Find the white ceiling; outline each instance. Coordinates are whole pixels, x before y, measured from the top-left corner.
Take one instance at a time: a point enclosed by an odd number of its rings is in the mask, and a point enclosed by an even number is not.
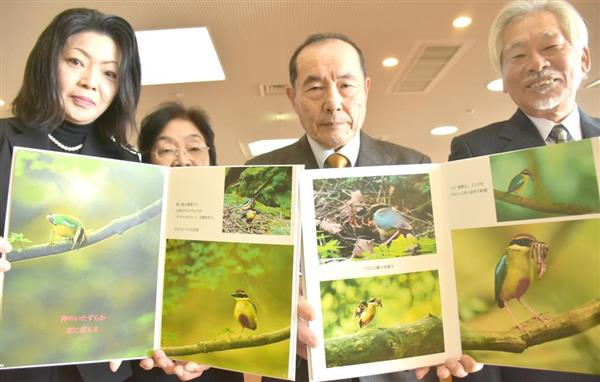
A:
[[[496,77],[487,58],[487,35],[490,23],[504,2],[478,0],[466,1],[440,0],[404,1],[328,1],[324,0],[302,1],[267,0],[239,1],[143,1],[127,0],[86,1],[0,0],[0,98],[8,103],[0,108],[0,117],[10,116],[9,103],[17,93],[27,57],[37,37],[54,16],[64,9],[75,7],[89,7],[124,17],[138,30],[204,26],[208,27],[223,65],[226,81],[187,84],[144,86],[138,111],[138,120],[161,101],[179,99],[187,105],[199,105],[209,113],[216,133],[219,164],[241,164],[247,160],[242,149],[246,143],[259,139],[299,137],[303,132],[295,116],[289,120],[274,120],[273,113],[294,113],[285,96],[260,97],[259,84],[287,84],[287,66],[290,54],[309,34],[317,32],[339,32],[347,34],[364,49],[367,60],[367,71],[373,82],[369,97],[367,117],[363,129],[371,135],[423,151],[439,162],[447,159],[451,136],[437,137],[430,135],[430,129],[440,125],[453,124],[459,127],[459,134],[511,116],[515,108],[507,94],[486,91],[485,84]],[[389,95],[387,90],[406,66],[415,47],[424,41],[443,42],[459,42],[467,47],[457,61],[426,94]],[[573,1],[588,23],[591,37],[592,69],[587,82],[600,78],[600,0]],[[600,87],[579,90],[578,104],[591,115],[600,116]],[[451,21],[460,14],[473,17],[472,26],[462,30],[453,29]],[[382,68],[381,61],[388,56],[397,56],[401,63],[395,68]]]

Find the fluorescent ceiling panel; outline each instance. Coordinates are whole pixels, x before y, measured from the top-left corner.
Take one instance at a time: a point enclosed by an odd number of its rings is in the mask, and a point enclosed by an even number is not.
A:
[[[281,139],[261,140],[252,142],[248,144],[248,147],[252,156],[256,156],[291,144],[297,141],[299,139],[295,138],[296,139]]]
[[[207,29],[203,27],[198,28],[168,29],[162,30],[140,31],[136,32],[142,68],[142,85],[151,85],[225,80],[225,76],[215,49]]]

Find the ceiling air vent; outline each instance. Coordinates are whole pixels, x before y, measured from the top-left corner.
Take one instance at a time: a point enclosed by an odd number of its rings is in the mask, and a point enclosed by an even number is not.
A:
[[[424,93],[430,90],[435,83],[440,80],[465,49],[463,44],[455,43],[419,43],[408,56],[412,58],[399,74],[396,81],[393,81],[388,93],[394,94],[415,93]]]
[[[289,86],[286,84],[260,84],[259,86],[259,90],[260,94],[262,97],[269,96],[275,96],[286,95],[286,88]]]

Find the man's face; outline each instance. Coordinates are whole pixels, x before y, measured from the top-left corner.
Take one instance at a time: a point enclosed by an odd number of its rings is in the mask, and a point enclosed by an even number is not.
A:
[[[326,148],[338,148],[346,144],[360,129],[365,119],[367,98],[371,79],[364,77],[357,52],[351,45],[340,40],[333,39],[306,46],[297,57],[297,78],[293,89],[288,89],[288,96],[294,108],[307,135]]]
[[[559,122],[571,112],[575,104],[575,96],[584,74],[590,70],[590,58],[588,49],[584,48],[580,51],[576,50],[566,38],[554,14],[546,11],[540,11],[513,22],[507,26],[501,36],[503,45],[501,61],[504,90],[524,112],[535,117],[541,117]]]

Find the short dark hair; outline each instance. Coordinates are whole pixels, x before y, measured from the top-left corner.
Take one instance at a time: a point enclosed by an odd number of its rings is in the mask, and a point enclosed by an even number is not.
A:
[[[339,33],[319,33],[310,35],[301,45],[297,47],[290,59],[289,64],[289,77],[292,88],[295,88],[295,82],[297,78],[297,58],[301,51],[308,46],[313,45],[328,40],[339,40],[347,43],[353,47],[357,52],[364,77],[367,76],[365,56],[361,48],[346,35]]]
[[[97,120],[96,125],[104,133],[104,138],[114,137],[119,143],[126,144],[129,131],[136,128],[135,113],[141,90],[141,66],[135,34],[130,24],[121,17],[105,14],[93,9],[75,8],[66,10],[56,16],[41,34],[28,58],[21,88],[12,105],[12,112],[28,127],[50,132],[64,121],[65,113],[60,94],[57,77],[58,65],[62,55],[62,50],[70,36],[82,32],[93,31],[110,37],[119,48],[121,55],[121,62],[119,67],[117,92],[110,106]]]
[[[154,110],[143,118],[138,139],[138,149],[142,155],[142,161],[146,163],[150,162],[151,151],[158,137],[162,132],[170,121],[176,119],[180,119],[187,120],[193,123],[202,135],[209,150],[210,165],[216,165],[216,151],[214,143],[215,135],[210,125],[210,121],[207,115],[202,109],[195,107],[187,108],[180,103],[176,102],[167,102],[160,105]]]

